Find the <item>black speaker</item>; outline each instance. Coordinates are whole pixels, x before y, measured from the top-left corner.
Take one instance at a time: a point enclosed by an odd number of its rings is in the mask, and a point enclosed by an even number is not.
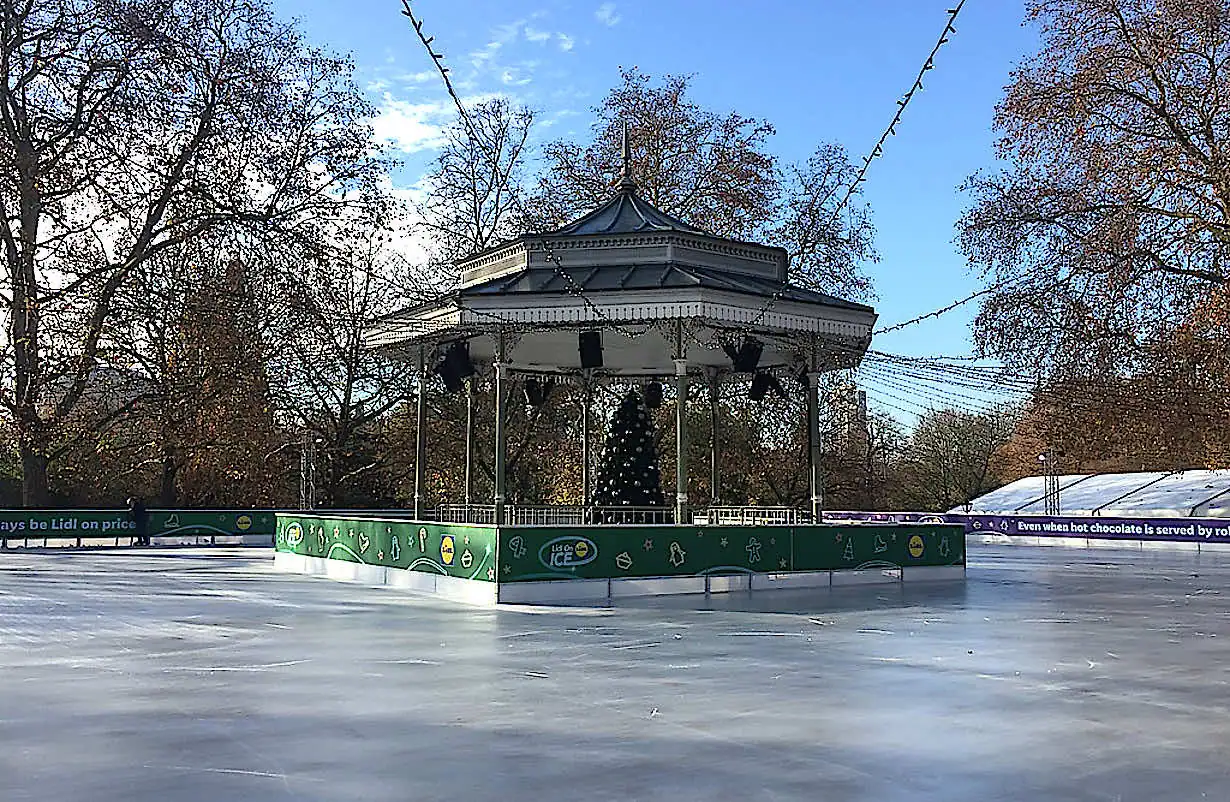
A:
[[[776,377],[770,373],[762,372],[756,372],[753,378],[749,392],[749,399],[756,402],[763,401],[770,389],[774,390],[775,394],[782,398],[786,397],[785,391]]]
[[[654,381],[646,384],[642,389],[642,394],[645,406],[649,409],[655,409],[661,407],[663,400],[663,385],[659,382]]]
[[[547,378],[542,379],[530,376],[525,381],[523,390],[526,403],[530,406],[538,407],[545,404],[554,386],[554,380]]]
[[[434,371],[442,380],[448,392],[456,392],[462,389],[465,378],[474,375],[476,371],[469,357],[468,350],[468,343],[464,341],[455,341],[449,345],[435,366]]]
[[[732,343],[723,344],[723,349],[731,360],[734,371],[741,373],[750,373],[756,370],[763,352],[763,343],[753,339],[747,339],[737,347]]]
[[[455,373],[462,378],[473,376],[476,372],[475,367],[470,359],[467,341],[461,340],[452,343],[446,353],[445,358],[451,365]]]
[[[600,330],[589,330],[578,333],[578,344],[581,368],[586,369],[601,368],[603,364],[603,354]]]
[[[451,393],[459,391],[463,387],[464,381],[463,377],[458,374],[447,359],[442,359],[436,366],[434,371],[442,380],[447,391]]]

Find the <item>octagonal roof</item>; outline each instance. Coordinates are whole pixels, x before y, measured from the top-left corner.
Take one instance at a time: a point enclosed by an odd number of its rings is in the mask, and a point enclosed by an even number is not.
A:
[[[796,367],[804,362],[831,367],[856,365],[868,345],[876,316],[872,307],[788,283],[789,256],[785,249],[718,237],[658,209],[640,196],[626,168],[615,195],[597,209],[554,231],[522,237],[470,256],[457,264],[460,280],[456,291],[377,320],[364,337],[368,346],[408,357],[419,349],[459,339],[468,341],[472,358],[492,359],[508,335],[513,335],[504,358],[525,371],[570,373],[580,369],[574,331],[599,328],[607,339],[606,373],[640,376],[674,370],[679,334],[648,333],[661,323],[685,327],[692,342],[686,361],[696,368],[719,368],[729,363],[721,342],[754,336],[764,343],[762,367]],[[626,326],[650,326],[639,336]]]

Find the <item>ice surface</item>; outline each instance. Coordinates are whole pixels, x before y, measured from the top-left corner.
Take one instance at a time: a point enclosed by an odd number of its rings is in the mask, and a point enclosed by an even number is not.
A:
[[[972,547],[967,583],[643,600],[611,609],[552,608],[478,609],[408,596],[399,592],[270,572],[270,553],[254,550],[0,555],[0,799],[107,802],[198,802],[226,800],[800,800],[901,802],[1178,801],[1226,798],[1225,711],[1230,705],[1223,641],[1230,636],[1224,590],[1230,583],[1230,554]]]

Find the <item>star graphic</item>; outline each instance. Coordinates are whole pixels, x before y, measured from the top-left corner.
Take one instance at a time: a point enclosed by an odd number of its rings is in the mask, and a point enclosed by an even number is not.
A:
[[[511,569],[509,565],[504,565],[503,568],[503,572],[506,576],[507,575],[511,573]]]
[[[703,530],[698,529],[696,533],[697,538],[703,538],[703,534],[704,534]]]
[[[465,545],[469,545],[470,541],[470,537],[466,534],[464,537],[464,543]]]
[[[489,568],[487,572],[487,577],[489,581],[494,581],[496,574],[494,568]]]
[[[719,542],[722,548],[726,548],[728,544],[728,540],[726,537],[722,537]]]
[[[653,550],[653,539],[645,539],[643,546],[643,550],[648,551]]]
[[[835,538],[837,542],[841,542],[842,540],[842,534],[838,533],[835,537]]]
[[[779,565],[780,569],[786,569],[788,565],[788,561],[784,558],[779,559]]]
[[[776,545],[776,539],[774,538],[770,538],[770,545]]]
[[[893,533],[891,537],[892,541],[897,541],[897,534],[895,533]]]
[[[382,551],[378,551],[378,559],[383,560],[384,556],[384,552],[381,550]]]

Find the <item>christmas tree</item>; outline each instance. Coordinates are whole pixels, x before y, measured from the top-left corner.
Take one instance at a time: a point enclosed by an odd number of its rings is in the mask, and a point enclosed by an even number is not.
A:
[[[663,504],[658,463],[651,422],[639,394],[633,389],[623,399],[612,420],[608,437],[600,459],[593,502],[600,507],[632,506],[637,507],[657,506]]]

